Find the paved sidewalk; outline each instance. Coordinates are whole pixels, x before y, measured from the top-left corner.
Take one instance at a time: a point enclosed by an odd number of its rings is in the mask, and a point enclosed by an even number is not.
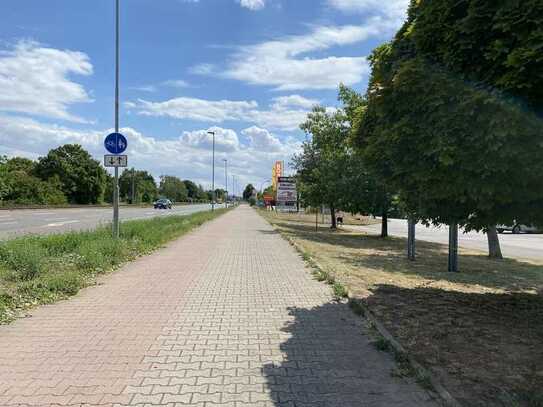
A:
[[[85,290],[73,299],[34,310],[31,317],[0,327],[0,406],[153,406],[297,406],[343,406],[434,406],[425,392],[411,382],[390,376],[394,364],[389,355],[376,351],[358,318],[344,305],[331,302],[330,287],[314,280],[295,251],[252,209],[240,207],[173,243],[163,250],[128,265],[118,272],[105,278],[102,285]]]

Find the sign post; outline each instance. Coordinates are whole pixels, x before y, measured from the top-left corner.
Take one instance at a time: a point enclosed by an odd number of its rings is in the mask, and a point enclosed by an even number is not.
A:
[[[127,146],[127,142],[125,137],[119,133],[119,70],[120,26],[120,0],[116,0],[115,40],[115,132],[107,136],[104,142],[105,147],[107,151],[114,155],[118,155],[125,151]],[[114,169],[113,202],[113,221],[112,230],[113,238],[118,239],[120,230],[119,225],[119,167],[126,166],[126,155],[124,159],[120,158],[117,159],[109,158],[110,163],[116,162],[117,165],[110,164]],[[108,162],[108,158],[104,157],[104,162]],[[120,165],[124,163],[125,165]]]
[[[127,140],[121,133],[116,132],[108,135],[104,141],[104,145],[107,151],[111,153],[104,155],[104,167],[114,167],[113,203],[113,219],[112,232],[114,238],[118,238],[120,230],[119,227],[119,167],[127,167],[127,155],[120,155],[127,149]],[[116,105],[116,127],[118,130],[118,113],[117,109],[118,105]]]

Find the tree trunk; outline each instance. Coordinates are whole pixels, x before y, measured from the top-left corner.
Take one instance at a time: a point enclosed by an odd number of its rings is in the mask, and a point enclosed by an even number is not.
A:
[[[458,223],[451,223],[449,226],[449,244],[448,267],[448,272],[458,272]]]
[[[415,238],[416,225],[416,221],[412,219],[408,219],[408,260],[413,261],[416,259]]]
[[[489,258],[498,259],[503,259],[498,235],[497,230],[495,226],[489,226],[487,232],[489,252]]]
[[[336,219],[336,213],[335,209],[333,205],[330,205],[331,223],[331,229],[335,229],[337,228]]]
[[[385,210],[382,214],[382,222],[381,233],[381,237],[384,238],[388,237],[388,211]]]

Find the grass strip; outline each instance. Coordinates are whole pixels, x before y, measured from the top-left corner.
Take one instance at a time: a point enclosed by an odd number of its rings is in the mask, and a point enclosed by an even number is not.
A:
[[[97,276],[114,270],[122,264],[152,252],[166,243],[225,213],[228,209],[218,209],[213,212],[209,211],[181,216],[160,217],[144,220],[127,221],[122,223],[120,239],[116,240],[112,238],[110,227],[106,226],[90,231],[73,232],[42,236],[27,236],[0,242],[0,323],[10,322],[22,311],[37,305],[50,303],[76,295],[81,288],[94,284]]]

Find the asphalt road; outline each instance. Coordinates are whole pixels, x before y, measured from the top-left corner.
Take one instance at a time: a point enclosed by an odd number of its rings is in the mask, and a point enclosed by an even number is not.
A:
[[[0,210],[0,239],[3,239],[23,234],[43,234],[63,232],[71,230],[86,230],[110,223],[112,219],[112,208],[104,208],[88,207],[88,208],[50,209],[34,209]],[[120,220],[145,219],[160,216],[184,215],[211,209],[211,205],[204,204],[174,206],[172,210],[155,210],[151,208],[121,206],[120,211]]]
[[[532,260],[539,262],[543,261],[543,234],[521,234],[515,235],[506,232],[506,233],[499,235],[501,245],[502,253],[505,257]],[[444,226],[442,227],[429,227],[419,224],[416,229],[416,239],[425,241],[448,244],[448,228]],[[465,233],[459,232],[459,245],[464,248],[488,252],[488,243],[486,234],[473,232]],[[388,226],[390,235],[402,237],[407,237],[407,220],[391,219]],[[380,233],[381,224],[361,227],[364,229],[376,233]]]

